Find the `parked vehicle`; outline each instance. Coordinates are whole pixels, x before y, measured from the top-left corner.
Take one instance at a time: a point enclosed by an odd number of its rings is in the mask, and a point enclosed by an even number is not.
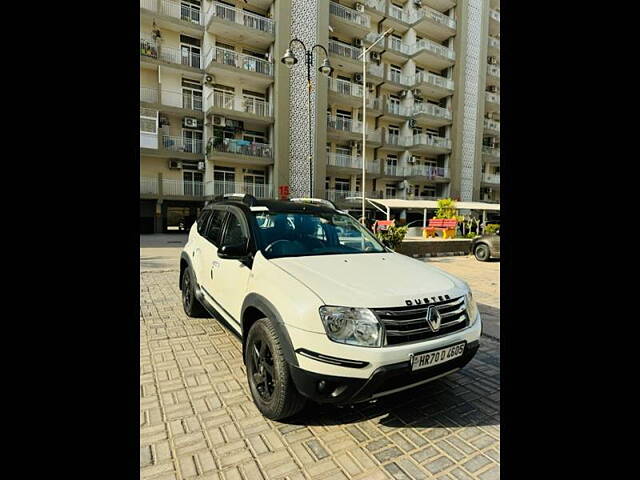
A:
[[[494,234],[486,234],[474,237],[471,243],[471,251],[478,261],[487,261],[492,258],[500,259],[500,241],[499,230]]]
[[[420,385],[456,371],[468,363],[478,350],[482,325],[479,312],[468,285],[463,281],[428,264],[394,252],[384,246],[353,218],[325,200],[311,199],[285,201],[258,200],[248,195],[230,195],[206,205],[192,229],[180,258],[180,286],[184,310],[188,316],[201,316],[207,312],[225,323],[242,338],[243,357],[252,398],[263,415],[272,419],[286,418],[301,410],[308,399],[321,403],[350,404],[368,401]]]

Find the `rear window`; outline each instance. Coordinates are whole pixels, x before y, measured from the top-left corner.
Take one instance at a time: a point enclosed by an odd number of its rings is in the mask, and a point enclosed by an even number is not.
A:
[[[214,244],[214,245],[219,246],[223,226],[226,215],[226,211],[218,210],[213,210],[211,216],[207,230],[206,238]]]
[[[196,219],[197,225],[197,230],[200,235],[203,236],[205,232],[205,228],[207,224],[207,220],[208,220],[211,214],[211,210],[203,210],[197,220]]]

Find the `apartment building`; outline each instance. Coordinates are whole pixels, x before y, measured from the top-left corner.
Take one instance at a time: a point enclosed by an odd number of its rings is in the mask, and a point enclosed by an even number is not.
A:
[[[500,199],[500,0],[491,0],[488,12],[487,59],[485,90],[482,151],[482,170],[480,196],[480,200],[499,203]]]
[[[463,82],[467,40],[459,39],[467,9],[488,13],[481,29],[499,39],[499,5],[488,6],[488,0],[371,0],[350,1],[268,0],[140,0],[140,191],[141,231],[169,231],[197,214],[207,198],[223,193],[239,192],[277,199],[280,187],[292,185],[292,194],[310,194],[299,181],[310,174],[297,165],[307,165],[307,94],[302,77],[279,61],[293,36],[302,36],[310,48],[313,42],[326,46],[333,71],[326,79],[315,70],[322,58],[315,58],[312,86],[313,122],[314,194],[336,201],[341,207],[356,210],[359,202],[347,199],[364,194],[373,198],[433,198],[465,196],[496,198],[495,175],[499,175],[499,162],[490,161],[485,149],[499,145],[499,130],[479,130],[484,114],[499,125],[499,101],[478,106],[478,118],[464,124],[465,103],[459,100],[470,82]],[[470,134],[473,138],[471,155],[473,192],[460,165],[470,163],[458,156]],[[363,82],[360,52],[390,26],[394,32],[368,52],[367,77]],[[366,94],[366,183],[362,186],[362,93]],[[486,74],[486,89],[496,86],[496,79]],[[498,12],[498,23],[488,23],[490,10]],[[304,54],[294,50],[301,62],[294,69],[304,69]],[[485,76],[480,74],[477,87],[485,89]]]

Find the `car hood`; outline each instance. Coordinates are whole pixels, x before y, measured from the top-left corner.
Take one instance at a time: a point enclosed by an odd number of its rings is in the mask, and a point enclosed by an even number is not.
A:
[[[458,296],[464,294],[467,288],[463,281],[433,266],[397,253],[371,254],[329,255],[278,258],[271,261],[316,293],[326,304],[359,307],[380,307],[403,306],[410,300],[443,295]]]

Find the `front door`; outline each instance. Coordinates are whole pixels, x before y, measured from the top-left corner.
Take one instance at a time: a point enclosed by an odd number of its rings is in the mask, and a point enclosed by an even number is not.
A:
[[[214,298],[227,314],[234,318],[240,325],[242,303],[245,296],[251,269],[237,259],[223,259],[218,257],[213,261],[219,263],[214,268],[212,285]],[[229,212],[220,247],[227,245],[249,244],[249,230],[245,219],[241,217],[239,213],[232,211]]]
[[[211,300],[214,295],[213,290],[213,276],[216,263],[220,260],[217,255],[217,250],[220,244],[224,224],[227,214],[226,210],[213,208],[206,230],[203,234],[203,238],[196,247],[196,251],[193,257],[194,268],[199,286],[203,289],[206,298],[209,303],[214,304]]]

